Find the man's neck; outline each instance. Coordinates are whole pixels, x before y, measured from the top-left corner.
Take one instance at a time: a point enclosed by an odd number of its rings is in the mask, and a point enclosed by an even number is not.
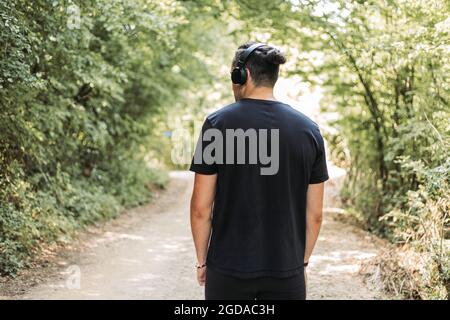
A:
[[[243,96],[243,98],[254,99],[265,100],[269,100],[276,101],[276,100],[273,94],[273,88],[265,87],[256,87],[251,89],[248,93]]]

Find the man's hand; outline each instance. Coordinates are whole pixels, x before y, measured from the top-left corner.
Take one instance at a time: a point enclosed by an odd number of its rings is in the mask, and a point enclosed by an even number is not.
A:
[[[204,268],[197,268],[197,279],[200,286],[204,286],[205,285],[206,277],[206,267],[202,267]]]

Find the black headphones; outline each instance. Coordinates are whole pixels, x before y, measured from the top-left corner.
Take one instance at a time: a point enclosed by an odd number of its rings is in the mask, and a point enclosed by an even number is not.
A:
[[[245,65],[252,52],[258,48],[265,45],[266,44],[260,43],[255,43],[246,49],[239,60],[238,61],[235,68],[232,70],[231,75],[231,79],[234,84],[242,85],[246,83],[247,79],[247,73],[245,67]]]

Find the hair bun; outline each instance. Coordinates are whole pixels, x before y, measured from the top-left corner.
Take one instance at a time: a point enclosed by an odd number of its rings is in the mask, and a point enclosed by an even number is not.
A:
[[[284,54],[279,50],[275,48],[271,48],[267,53],[266,56],[267,61],[272,64],[278,65],[283,64],[286,62],[286,58]]]

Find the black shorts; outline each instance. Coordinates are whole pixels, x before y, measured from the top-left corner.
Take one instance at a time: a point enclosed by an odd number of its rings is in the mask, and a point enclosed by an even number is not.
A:
[[[205,296],[205,300],[296,300],[306,300],[306,292],[305,277],[303,272],[293,276],[285,278],[263,277],[248,279],[243,279],[223,274],[216,271],[209,267],[206,271]]]

